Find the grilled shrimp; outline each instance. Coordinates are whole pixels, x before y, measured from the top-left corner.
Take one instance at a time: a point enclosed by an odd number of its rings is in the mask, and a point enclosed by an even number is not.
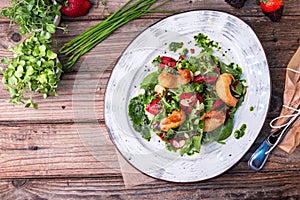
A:
[[[203,131],[206,132],[212,131],[216,129],[222,125],[224,124],[226,117],[225,113],[221,111],[211,111],[202,115],[200,119],[203,120],[204,120],[204,126]]]
[[[193,79],[193,75],[191,72],[191,71],[184,69],[178,69],[179,73],[180,73],[179,75],[173,74],[167,72],[163,72],[159,75],[158,80],[159,85],[160,85],[165,88],[177,88],[181,85],[184,85],[188,83]]]
[[[224,73],[219,76],[216,83],[216,91],[220,99],[226,103],[226,105],[230,106],[231,107],[235,107],[238,101],[239,100],[234,97],[233,97],[231,93],[230,88],[231,83],[234,78],[231,74],[227,73]]]
[[[160,122],[160,126],[161,130],[166,132],[170,130],[172,128],[176,128],[183,124],[186,119],[186,116],[184,112],[182,111],[178,111],[174,110],[171,115],[166,118],[165,118]]]

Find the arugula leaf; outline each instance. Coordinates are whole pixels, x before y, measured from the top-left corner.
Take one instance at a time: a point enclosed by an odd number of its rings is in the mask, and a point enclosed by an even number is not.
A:
[[[173,110],[179,110],[180,108],[179,98],[179,94],[178,94],[168,91],[165,96],[160,100],[162,100],[161,102],[163,107],[167,114],[168,113],[172,113]]]
[[[190,63],[189,61],[185,60],[181,60],[177,62],[176,65],[177,68],[190,70],[190,71],[194,73],[195,72],[197,71],[197,68]]]
[[[218,48],[218,43],[215,42],[209,39],[205,34],[201,33],[197,34],[199,35],[194,36],[195,41],[197,46],[201,47],[207,50],[208,48],[208,50],[212,48]]]
[[[236,80],[240,79],[241,73],[242,75],[242,70],[237,64],[231,63],[228,65],[224,64],[226,63],[220,62],[219,63],[220,68],[221,72],[222,73],[229,73],[233,75],[235,79],[238,79]]]
[[[184,147],[180,149],[180,154],[181,156],[185,154],[190,155],[188,156],[195,154],[195,153],[199,153],[201,148],[201,144],[202,134],[198,135],[196,135],[191,138],[186,139],[185,142],[186,143]]]
[[[176,152],[177,150],[170,142],[166,141],[165,143],[166,149],[172,152]]]

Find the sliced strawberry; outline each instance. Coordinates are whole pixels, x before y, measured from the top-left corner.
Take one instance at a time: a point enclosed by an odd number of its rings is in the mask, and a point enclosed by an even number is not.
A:
[[[180,55],[178,59],[179,60],[185,60],[186,59],[186,55]]]
[[[174,68],[176,64],[176,60],[170,57],[166,56],[161,56],[161,63],[159,65],[160,68],[162,69],[166,66],[173,68]]]
[[[216,110],[220,108],[220,107],[225,105],[225,103],[220,99],[219,99],[215,101],[213,105],[212,110]]]
[[[196,94],[196,96],[200,103],[203,103],[204,101],[203,97],[199,94]]]
[[[263,13],[267,16],[274,22],[276,22],[280,20],[283,12],[284,6],[284,1],[282,0],[260,0],[260,6],[262,10]]]
[[[194,78],[193,82],[198,83],[205,83],[203,82],[210,84],[212,84],[216,82],[217,78],[217,76],[202,76],[201,75],[194,77]]]
[[[197,102],[197,96],[192,92],[188,92],[190,93],[182,93],[180,96],[180,106],[182,110],[188,113],[192,113],[191,112],[193,108]]]
[[[156,115],[161,112],[162,108],[162,105],[158,104],[158,101],[159,103],[161,99],[160,98],[156,98],[156,99],[151,102],[151,103],[147,105],[146,110],[148,112],[154,115]]]

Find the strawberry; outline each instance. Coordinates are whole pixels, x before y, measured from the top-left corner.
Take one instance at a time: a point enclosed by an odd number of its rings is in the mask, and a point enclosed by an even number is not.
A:
[[[226,2],[230,5],[236,8],[242,8],[244,5],[246,1],[247,0],[225,0],[225,2]]]
[[[65,15],[71,17],[77,17],[86,15],[91,6],[91,4],[89,0],[67,0],[66,5],[63,5],[61,9],[61,12]]]
[[[158,104],[159,103],[161,99],[159,97],[155,99],[151,102],[151,103],[147,105],[146,110],[148,112],[154,115],[156,115],[161,112],[162,108],[162,105]]]
[[[284,0],[260,0],[260,6],[264,14],[269,17],[272,21],[276,22],[280,20],[283,12],[284,6]]]

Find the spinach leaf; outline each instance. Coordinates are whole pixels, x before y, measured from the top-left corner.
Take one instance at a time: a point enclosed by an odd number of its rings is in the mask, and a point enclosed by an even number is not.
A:
[[[157,71],[153,72],[146,76],[142,82],[140,88],[142,89],[146,89],[144,90],[149,89],[147,88],[151,85],[156,85],[158,83],[158,79],[159,73],[160,72]]]
[[[232,132],[233,122],[233,118],[230,117],[223,126],[222,126],[218,128],[213,131],[205,133],[205,134],[203,138],[203,144],[209,144],[213,142],[217,142],[221,143],[230,136]]]
[[[141,99],[142,94],[131,99],[129,104],[128,107],[129,116],[133,124],[133,128],[142,135],[143,138],[149,141],[151,139],[150,128],[150,121],[145,113],[145,107]]]
[[[229,118],[224,125],[225,126],[221,126],[220,134],[217,140],[215,141],[220,142],[221,142],[228,138],[231,135],[233,126],[233,118],[229,117]]]

